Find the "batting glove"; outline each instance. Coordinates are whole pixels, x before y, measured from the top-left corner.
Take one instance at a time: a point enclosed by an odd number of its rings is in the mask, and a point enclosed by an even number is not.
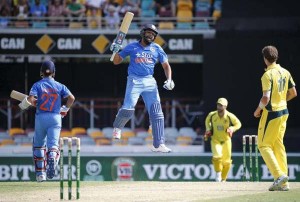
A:
[[[68,112],[70,108],[69,108],[64,105],[62,107],[61,105],[60,111],[61,117],[63,118],[67,115],[67,111]]]
[[[169,79],[165,81],[163,87],[168,90],[172,90],[175,86],[174,82],[172,81],[174,80]]]
[[[37,99],[34,99],[32,105],[32,106],[36,107],[37,103]]]
[[[122,47],[123,46],[118,44],[114,42],[113,42],[110,47],[110,50],[113,52],[119,52],[119,51]]]
[[[24,110],[31,106],[31,103],[27,100],[28,96],[27,97],[26,96],[18,106],[23,110]]]

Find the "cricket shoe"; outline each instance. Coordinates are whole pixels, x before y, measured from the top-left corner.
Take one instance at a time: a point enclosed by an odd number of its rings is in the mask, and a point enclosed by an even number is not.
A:
[[[56,163],[54,158],[48,158],[47,161],[47,170],[46,168],[47,175],[47,179],[52,179],[55,175],[55,167]]]
[[[289,191],[290,190],[289,185],[283,185],[277,189],[279,190],[277,191]]]
[[[171,148],[170,150],[169,148],[164,145],[166,144],[160,144],[158,148],[155,148],[153,145],[151,149],[154,153],[155,152],[167,153],[171,152]]]
[[[113,139],[121,139],[121,129],[117,128],[114,128],[113,130],[113,134],[112,135]]]
[[[289,176],[283,175],[279,177],[274,181],[274,183],[269,187],[269,191],[277,191],[281,188],[284,183],[288,182],[289,178],[287,177]]]
[[[217,182],[221,182],[222,178],[221,176],[221,172],[216,172],[216,176],[215,181]]]
[[[37,175],[36,178],[37,182],[41,182],[46,181],[46,175],[42,174],[41,175]]]

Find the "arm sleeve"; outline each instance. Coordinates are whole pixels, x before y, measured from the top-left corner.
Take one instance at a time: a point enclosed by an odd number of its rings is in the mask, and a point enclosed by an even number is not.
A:
[[[119,54],[122,58],[123,59],[127,57],[129,54],[130,56],[131,49],[131,45],[127,45],[124,49],[119,52]]]
[[[158,47],[157,45],[158,49],[159,59],[160,63],[164,63],[169,60],[168,59],[167,55],[163,49],[158,45]]]
[[[31,95],[37,97],[38,93],[37,88],[35,83],[30,90],[29,95]]]
[[[212,113],[209,113],[205,120],[205,123],[206,131],[211,131],[212,128],[210,120],[212,115]]]
[[[270,77],[269,77],[267,73],[266,73],[262,76],[261,80],[262,84],[262,91],[267,91],[271,90],[272,82]]]
[[[232,123],[234,125],[232,126],[234,131],[235,132],[240,129],[242,125],[240,121],[234,114],[230,113],[229,115]]]
[[[71,93],[69,89],[64,85],[62,85],[61,97],[62,96],[64,98],[68,97]]]
[[[288,89],[289,89],[296,86],[296,85],[291,75],[290,75],[288,83]]]

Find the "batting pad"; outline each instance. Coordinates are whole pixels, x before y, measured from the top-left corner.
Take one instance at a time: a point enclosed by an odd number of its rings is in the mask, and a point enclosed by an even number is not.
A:
[[[159,147],[160,144],[164,144],[165,141],[164,136],[164,116],[162,112],[161,105],[161,104],[157,102],[158,103],[153,103],[150,110],[150,117],[152,125],[153,144],[155,148]]]
[[[113,125],[114,128],[118,128],[120,129],[124,128],[125,124],[131,119],[134,113],[134,109],[120,109],[118,112],[118,113],[114,122]]]
[[[46,148],[44,147],[34,147],[33,150],[34,159],[35,167],[36,174],[38,173],[45,172],[46,168]]]
[[[47,177],[48,179],[52,179],[55,175],[55,170],[59,160],[59,150],[56,148],[50,148],[49,150],[48,148],[47,157],[47,168],[46,166]]]

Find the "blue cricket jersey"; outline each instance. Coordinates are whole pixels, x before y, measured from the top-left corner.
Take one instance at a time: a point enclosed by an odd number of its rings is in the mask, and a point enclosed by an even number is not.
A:
[[[145,47],[142,46],[139,42],[140,41],[136,41],[127,45],[123,50],[119,52],[119,54],[123,59],[128,56],[130,56],[130,62],[128,68],[128,75],[138,76],[141,77],[151,75],[155,74],[154,73],[154,68],[156,63],[158,62],[163,63],[167,61],[168,59],[166,54],[162,48],[161,47],[161,46],[153,42],[149,45]]]
[[[64,85],[54,80],[54,78],[44,78],[39,81],[35,83],[34,84],[31,89],[29,94],[34,96],[38,98],[37,99],[36,114],[48,112],[56,113],[58,114],[60,113],[61,103],[62,98],[64,98],[70,95],[71,93],[69,89]]]

